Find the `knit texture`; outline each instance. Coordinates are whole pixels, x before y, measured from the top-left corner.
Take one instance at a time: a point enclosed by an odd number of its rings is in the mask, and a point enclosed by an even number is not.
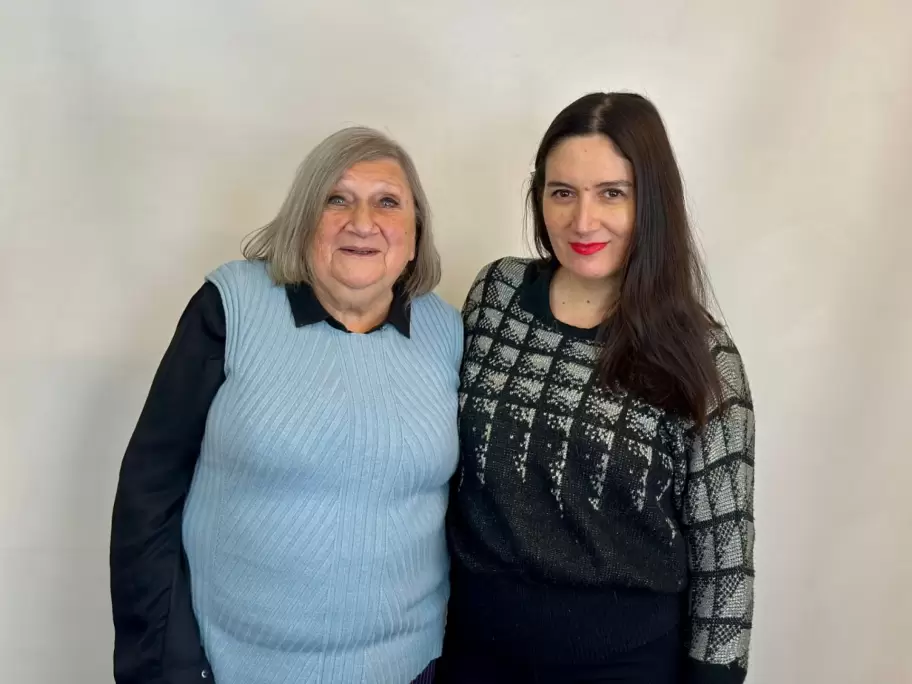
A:
[[[448,589],[448,559],[443,528],[449,481],[456,468],[458,452],[456,428],[458,370],[462,349],[462,326],[457,312],[433,294],[413,299],[410,340],[388,325],[369,335],[349,334],[323,322],[295,328],[284,288],[273,285],[261,263],[232,262],[208,276],[221,293],[226,315],[226,378],[210,409],[201,453],[184,514],[184,541],[190,566],[194,608],[216,684],[408,683],[440,654]]]
[[[531,614],[530,604],[545,602],[557,590],[573,593],[580,608],[549,638],[593,646],[584,632],[612,615],[600,607],[601,618],[586,612],[587,602],[617,596],[629,614],[633,596],[669,597],[689,589],[688,654],[727,682],[741,681],[746,672],[753,603],[753,489],[754,425],[751,397],[741,358],[725,331],[714,330],[709,342],[724,387],[704,428],[642,401],[631,393],[607,391],[596,384],[597,341],[532,313],[524,303],[535,267],[527,260],[509,258],[485,267],[473,286],[465,305],[466,347],[460,394],[461,468],[451,514],[450,532],[455,564],[453,610],[458,610],[456,577],[464,574],[478,601],[478,587],[508,581],[522,588],[523,600],[501,605],[502,589],[488,591],[491,613],[522,610],[523,616],[503,616],[502,622],[525,623]],[[659,629],[671,616],[671,607],[647,602],[641,612],[647,620],[628,614],[619,621],[643,632]],[[522,629],[552,630],[548,623]],[[530,658],[538,646],[530,636]]]

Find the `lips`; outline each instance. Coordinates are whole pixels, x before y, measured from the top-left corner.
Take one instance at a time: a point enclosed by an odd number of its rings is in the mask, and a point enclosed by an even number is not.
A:
[[[569,244],[576,253],[583,255],[590,255],[600,251],[609,243],[605,242],[598,242],[586,243],[574,242]]]
[[[340,251],[350,256],[365,257],[373,256],[380,253],[379,250],[370,248],[352,247],[341,247]]]

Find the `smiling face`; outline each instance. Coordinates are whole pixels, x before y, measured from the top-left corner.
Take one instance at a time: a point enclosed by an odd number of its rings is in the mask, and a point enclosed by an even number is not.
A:
[[[555,146],[547,156],[542,201],[542,214],[554,255],[562,266],[576,277],[587,281],[611,279],[619,273],[626,259],[635,224],[636,209],[633,167],[627,159],[618,153],[612,141],[603,134],[568,137]]]
[[[398,163],[390,158],[356,163],[344,173],[329,194],[316,233],[310,257],[316,286],[325,290],[338,299],[362,298],[382,295],[390,291],[409,263],[415,258],[416,242],[416,219],[415,204],[406,176]]]

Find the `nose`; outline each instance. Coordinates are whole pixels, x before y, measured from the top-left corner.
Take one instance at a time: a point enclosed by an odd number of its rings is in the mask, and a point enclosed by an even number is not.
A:
[[[578,234],[583,235],[593,232],[598,228],[599,222],[596,214],[596,210],[591,199],[586,194],[582,194],[576,204],[574,220],[574,229]]]
[[[360,237],[369,237],[375,230],[375,226],[370,205],[366,202],[358,202],[354,207],[349,222],[348,229]]]

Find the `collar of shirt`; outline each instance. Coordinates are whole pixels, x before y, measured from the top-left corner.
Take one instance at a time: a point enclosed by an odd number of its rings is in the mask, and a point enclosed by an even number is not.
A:
[[[312,287],[308,284],[301,283],[292,285],[286,285],[286,293],[296,327],[301,327],[318,323],[324,321],[332,327],[345,332],[350,332],[325,309],[318,299]],[[404,337],[409,338],[411,314],[409,301],[402,287],[398,283],[393,290],[393,297],[388,314],[385,320],[367,332],[373,332],[388,324],[392,326]]]
[[[545,321],[563,334],[580,339],[593,340],[598,339],[599,328],[579,328],[562,322],[555,318],[551,309],[550,298],[550,283],[559,263],[556,259],[552,258],[547,260],[537,260],[530,263],[527,268],[521,288],[520,301],[521,307],[541,320]]]

